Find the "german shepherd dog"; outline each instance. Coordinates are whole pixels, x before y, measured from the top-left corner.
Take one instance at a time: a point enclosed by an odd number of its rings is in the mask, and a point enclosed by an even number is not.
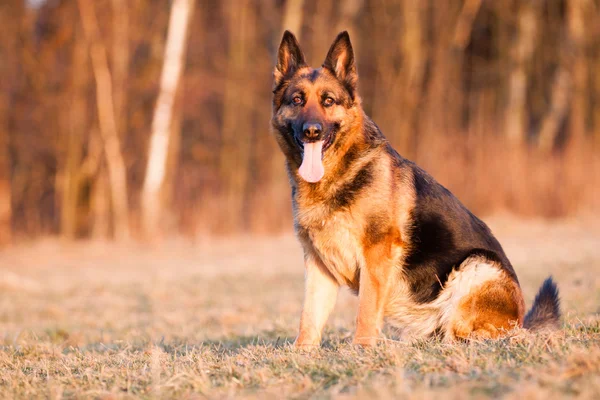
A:
[[[516,274],[501,246],[484,223],[474,215],[450,192],[414,163],[402,157],[394,150],[376,125],[363,111],[357,89],[358,78],[352,46],[347,32],[340,33],[333,43],[321,68],[309,67],[294,35],[286,30],[279,48],[275,70],[272,109],[272,130],[285,157],[291,186],[295,233],[303,246],[305,267],[305,297],[296,346],[319,346],[324,325],[335,303],[339,287],[345,285],[358,294],[359,302],[354,343],[365,346],[376,345],[385,319],[400,331],[403,338],[419,338],[436,335],[451,339],[495,338],[515,327],[537,329],[558,326],[560,317],[558,291],[551,277],[544,282],[529,313],[525,315],[524,299]]]

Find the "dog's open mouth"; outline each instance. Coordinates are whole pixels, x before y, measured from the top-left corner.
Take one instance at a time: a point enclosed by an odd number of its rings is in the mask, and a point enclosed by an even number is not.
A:
[[[326,137],[323,141],[323,152],[324,152],[330,147],[334,140],[336,135],[336,131],[334,130],[328,135]],[[300,150],[303,152],[305,143],[299,139],[296,135],[293,135],[293,137]]]
[[[331,132],[324,140],[313,142],[306,142],[304,143],[294,136],[296,141],[302,150],[303,160],[298,172],[304,180],[311,183],[315,183],[321,180],[324,174],[324,168],[322,160],[324,151],[333,143],[335,132]]]
[[[334,140],[336,135],[337,130],[332,130],[332,132],[330,134],[325,137],[323,147],[323,152],[327,150],[330,147]]]

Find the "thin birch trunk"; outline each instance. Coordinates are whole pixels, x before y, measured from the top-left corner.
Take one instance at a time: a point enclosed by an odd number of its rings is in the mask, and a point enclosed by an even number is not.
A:
[[[94,3],[90,0],[78,0],[79,10],[83,27],[90,54],[96,86],[96,99],[100,131],[103,141],[104,149],[108,170],[113,216],[113,225],[115,238],[125,240],[130,237],[127,181],[125,164],[122,153],[115,114],[112,79],[109,67],[107,52],[100,33],[94,8]]]
[[[143,222],[146,235],[151,235],[155,234],[161,219],[161,192],[166,176],[169,144],[171,140],[170,130],[173,118],[173,110],[178,86],[183,73],[186,52],[187,32],[193,9],[193,0],[173,0],[171,10],[158,98],[154,111],[146,171],[142,194]]]

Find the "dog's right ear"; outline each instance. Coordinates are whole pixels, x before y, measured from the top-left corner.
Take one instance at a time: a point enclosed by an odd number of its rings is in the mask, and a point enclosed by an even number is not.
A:
[[[304,55],[295,36],[291,32],[286,30],[284,33],[278,52],[277,64],[274,71],[274,76],[275,86],[279,86],[285,78],[290,76],[298,69],[306,65]]]
[[[342,31],[336,38],[331,46],[329,51],[323,64],[323,67],[326,68],[337,77],[340,82],[342,82],[354,100],[356,90],[358,77],[356,69],[353,50],[349,35],[347,31]]]

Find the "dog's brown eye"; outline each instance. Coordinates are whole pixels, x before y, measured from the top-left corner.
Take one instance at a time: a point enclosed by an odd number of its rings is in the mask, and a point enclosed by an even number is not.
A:
[[[302,98],[299,96],[295,96],[292,100],[293,104],[298,105],[302,103]]]
[[[323,104],[328,107],[334,104],[334,102],[335,102],[333,98],[329,97],[328,97],[324,100]]]

